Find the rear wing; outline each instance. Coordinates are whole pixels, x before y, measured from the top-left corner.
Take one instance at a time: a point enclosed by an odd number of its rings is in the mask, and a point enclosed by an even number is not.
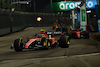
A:
[[[47,35],[61,35],[63,33],[61,32],[46,32]]]

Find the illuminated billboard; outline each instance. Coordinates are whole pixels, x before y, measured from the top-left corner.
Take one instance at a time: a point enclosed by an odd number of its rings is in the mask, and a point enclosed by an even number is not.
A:
[[[67,1],[65,2],[59,2],[53,3],[53,10],[56,11],[65,11],[73,9],[76,7],[80,8],[81,7],[77,5],[81,4],[81,1]],[[95,7],[96,4],[97,6],[97,1],[95,0],[90,0],[92,1],[89,0],[87,1],[86,2],[86,8],[89,9],[94,9]]]

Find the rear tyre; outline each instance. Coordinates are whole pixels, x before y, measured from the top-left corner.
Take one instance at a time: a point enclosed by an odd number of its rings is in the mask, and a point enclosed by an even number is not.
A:
[[[16,39],[14,42],[14,48],[16,52],[22,51],[23,47],[22,39],[20,38],[21,39]]]
[[[66,43],[68,42],[68,38],[65,36],[61,36],[59,40],[59,46],[62,48],[66,48],[67,47],[68,49],[69,45]]]

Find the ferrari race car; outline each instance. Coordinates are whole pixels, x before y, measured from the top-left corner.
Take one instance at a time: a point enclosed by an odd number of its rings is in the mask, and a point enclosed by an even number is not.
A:
[[[34,49],[39,48],[44,48],[48,49],[54,47],[58,44],[58,40],[56,38],[52,38],[48,37],[48,35],[44,32],[40,33],[42,34],[37,34],[36,33],[35,38],[30,38],[29,36],[28,41],[28,42],[24,44],[22,41],[22,38],[16,39],[14,42],[14,47],[15,51],[22,51],[24,49],[29,49],[36,48]]]
[[[16,39],[14,42],[14,48],[16,52],[21,51],[24,49],[31,49],[36,48],[34,49],[38,48],[42,48],[49,49],[53,47],[56,47],[58,45],[63,48],[65,47],[69,47],[70,42],[69,44],[70,41],[69,40],[69,36],[67,36],[64,34],[61,36],[59,40],[58,40],[55,38],[48,37],[48,36],[45,32],[41,32],[41,34],[36,34],[34,38],[30,38],[29,36],[27,43],[23,43],[22,40],[22,38]]]
[[[86,31],[75,29],[76,30],[72,30],[67,34],[71,37],[69,38],[84,38],[89,39],[89,33],[90,32]]]

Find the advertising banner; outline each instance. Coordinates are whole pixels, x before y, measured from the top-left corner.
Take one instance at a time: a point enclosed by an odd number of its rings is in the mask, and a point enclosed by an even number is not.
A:
[[[81,4],[82,1],[67,1],[65,2],[59,2],[53,3],[53,10],[56,11],[65,11],[73,9],[76,7],[80,8],[81,7],[77,5]],[[96,4],[97,6],[97,1],[95,0],[90,0],[86,1],[86,8],[89,9],[94,9],[95,7]]]
[[[82,22],[86,22],[86,10],[85,9],[81,9],[81,20]]]
[[[98,21],[98,32],[100,32],[100,18]]]
[[[87,21],[86,8],[86,4],[84,3],[82,7],[81,5],[80,11],[81,21],[80,26],[81,24],[80,28],[82,28],[85,32],[86,30]]]
[[[98,5],[95,6],[95,12],[96,18],[98,21]]]
[[[80,18],[80,12],[77,12],[77,21],[79,24],[81,19]]]
[[[99,18],[100,20],[100,5],[96,5],[95,8],[95,12],[97,21]]]

